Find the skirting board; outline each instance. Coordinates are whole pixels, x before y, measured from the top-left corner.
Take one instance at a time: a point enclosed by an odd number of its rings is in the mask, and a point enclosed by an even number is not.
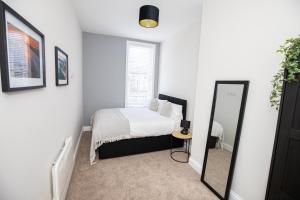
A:
[[[193,157],[190,157],[189,160],[189,165],[200,175],[202,172],[202,165],[196,161]]]
[[[241,198],[238,194],[231,190],[230,193],[230,195],[229,200],[243,200],[243,198]]]
[[[78,154],[78,151],[82,136],[83,132],[84,134],[83,127],[82,129],[79,136],[78,141],[76,145],[73,158],[74,161],[74,163]]]
[[[192,157],[190,157],[189,160],[189,164],[200,176],[202,172],[202,165],[198,162]],[[230,193],[230,195],[229,200],[243,200],[243,198],[242,198],[235,192],[231,190]]]
[[[83,126],[82,129],[82,133],[85,132],[92,131],[92,126]]]
[[[224,149],[230,152],[234,151],[233,150],[233,147],[231,145],[224,143],[223,144]]]

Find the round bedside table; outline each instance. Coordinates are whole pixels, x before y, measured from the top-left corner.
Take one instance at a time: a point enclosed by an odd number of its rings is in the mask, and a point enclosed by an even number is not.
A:
[[[188,163],[190,155],[190,142],[192,138],[192,134],[190,133],[189,133],[186,135],[182,134],[180,131],[176,131],[172,133],[171,142],[171,148],[170,157],[175,161],[182,163]],[[173,145],[172,142],[172,137],[176,137],[175,138],[184,140],[184,146],[185,150],[177,150],[173,151],[172,146]],[[178,152],[182,152],[187,154],[187,159],[184,161],[178,160],[173,157],[173,154]]]

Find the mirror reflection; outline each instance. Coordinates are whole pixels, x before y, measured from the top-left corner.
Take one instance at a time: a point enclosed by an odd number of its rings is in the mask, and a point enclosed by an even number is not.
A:
[[[207,149],[206,162],[204,174],[204,182],[210,186],[219,197],[223,198],[225,197],[232,159],[232,155],[235,143],[241,108],[245,86],[244,84],[225,84],[217,83],[215,90],[215,96],[212,113],[213,117],[211,121],[210,130],[207,141]]]

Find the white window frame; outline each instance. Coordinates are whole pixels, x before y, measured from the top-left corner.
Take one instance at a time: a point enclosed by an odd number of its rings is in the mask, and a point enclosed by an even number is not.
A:
[[[154,49],[153,60],[154,65],[153,66],[153,85],[151,93],[152,94],[152,98],[154,97],[155,85],[156,64],[156,54],[157,52],[156,45],[152,43],[143,42],[139,42],[130,40],[127,40],[126,45],[126,70],[125,87],[125,107],[128,107],[128,98],[127,100],[128,94],[128,48],[130,45],[134,45],[139,46],[146,47],[150,48],[149,47]]]

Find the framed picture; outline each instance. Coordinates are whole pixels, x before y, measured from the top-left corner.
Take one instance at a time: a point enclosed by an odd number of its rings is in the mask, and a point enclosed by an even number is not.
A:
[[[38,88],[44,87],[46,86],[45,63],[45,52],[44,35],[15,11],[0,0],[0,61],[1,69],[2,91],[5,92]]]
[[[56,85],[59,86],[68,85],[69,80],[68,77],[69,74],[68,69],[68,55],[58,47],[55,47],[55,58],[56,76]]]

